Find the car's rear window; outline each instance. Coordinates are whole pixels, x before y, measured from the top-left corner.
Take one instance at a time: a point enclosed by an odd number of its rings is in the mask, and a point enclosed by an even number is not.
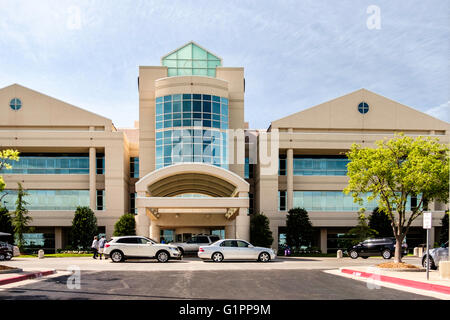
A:
[[[123,238],[119,239],[115,242],[118,243],[135,244],[137,244],[139,239],[137,238]]]
[[[221,237],[215,236],[210,236],[210,238],[211,242],[215,242],[221,239],[219,238]]]

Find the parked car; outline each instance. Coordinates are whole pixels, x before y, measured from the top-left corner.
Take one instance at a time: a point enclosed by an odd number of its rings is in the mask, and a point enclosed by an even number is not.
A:
[[[346,250],[347,254],[353,259],[360,257],[366,259],[370,256],[377,256],[381,255],[385,259],[390,259],[394,255],[395,251],[396,239],[392,237],[386,238],[368,239],[355,245],[351,247]],[[407,255],[408,251],[406,242],[402,242],[402,256]]]
[[[155,258],[160,262],[166,262],[170,259],[181,259],[182,255],[176,246],[166,244],[162,244],[148,238],[140,236],[123,236],[119,237],[113,237],[112,240],[105,244],[104,253],[106,258],[110,258],[114,262],[122,262],[128,259],[138,259]]]
[[[203,245],[207,245],[215,242],[221,239],[220,238],[220,237],[216,235],[212,235],[201,234],[193,236],[190,240],[189,240],[185,242],[180,242],[170,243],[175,246],[179,249],[182,254],[189,253],[194,253],[198,252],[200,246]]]
[[[8,243],[9,242],[4,241],[0,241],[0,261],[3,260],[8,260],[12,259],[12,257],[20,255],[20,253],[18,247]],[[6,233],[0,232],[0,239],[7,238],[11,236],[11,234],[10,233]]]
[[[11,260],[11,259],[14,255],[14,251],[13,246],[9,245],[9,244],[4,242],[0,242],[0,261],[7,260]]]
[[[449,242],[444,243],[440,248],[434,248],[429,250],[429,254],[430,256],[429,260],[430,262],[430,269],[434,270],[438,269],[439,263],[441,261],[447,261],[448,259],[448,246]],[[422,258],[422,265],[425,269],[427,266],[427,254],[425,253]]]
[[[198,257],[204,260],[212,260],[215,262],[221,262],[224,260],[254,260],[262,262],[267,262],[276,258],[276,253],[273,249],[260,247],[256,247],[244,240],[234,239],[224,239],[205,246],[200,246],[198,252]]]

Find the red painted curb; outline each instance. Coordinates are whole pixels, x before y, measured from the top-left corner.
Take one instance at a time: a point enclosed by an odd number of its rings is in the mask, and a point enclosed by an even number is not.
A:
[[[372,278],[379,281],[392,283],[409,287],[430,291],[441,293],[448,294],[450,295],[450,287],[441,285],[439,285],[412,280],[410,280],[393,277],[372,273],[370,273],[348,269],[341,269],[341,272],[355,276],[367,278]]]
[[[36,272],[17,276],[9,278],[4,279],[0,279],[0,286],[3,285],[21,281],[26,280],[38,278],[56,273],[56,271],[54,270],[47,270],[49,271]]]

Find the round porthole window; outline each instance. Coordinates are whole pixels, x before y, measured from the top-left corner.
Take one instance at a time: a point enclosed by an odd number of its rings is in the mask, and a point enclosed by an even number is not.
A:
[[[358,111],[362,114],[366,114],[369,110],[369,105],[365,102],[361,102],[358,106]]]
[[[10,102],[10,107],[11,109],[16,111],[20,109],[22,107],[22,103],[20,99],[16,98],[13,98]]]

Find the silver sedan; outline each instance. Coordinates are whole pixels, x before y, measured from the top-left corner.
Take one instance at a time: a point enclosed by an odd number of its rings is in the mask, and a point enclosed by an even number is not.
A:
[[[199,246],[198,257],[204,260],[212,260],[215,262],[220,262],[224,260],[254,260],[262,262],[267,262],[276,258],[276,254],[273,249],[260,247],[256,247],[244,240],[236,239],[223,239],[206,246]]]

